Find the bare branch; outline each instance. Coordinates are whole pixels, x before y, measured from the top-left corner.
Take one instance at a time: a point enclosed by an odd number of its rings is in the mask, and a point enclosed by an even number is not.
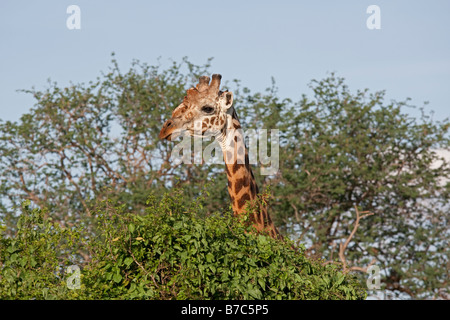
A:
[[[345,256],[345,252],[351,240],[354,236],[359,226],[359,224],[360,220],[366,217],[373,215],[374,213],[367,211],[360,212],[356,206],[357,205],[354,206],[356,213],[356,218],[354,226],[352,231],[349,236],[344,243],[343,245],[341,242],[339,249],[339,258],[342,263],[344,272],[355,271],[357,271],[366,272],[368,268],[376,262],[376,258],[372,260],[367,267],[359,267],[355,266],[348,268],[347,266],[347,262]],[[363,214],[362,216],[360,215]]]

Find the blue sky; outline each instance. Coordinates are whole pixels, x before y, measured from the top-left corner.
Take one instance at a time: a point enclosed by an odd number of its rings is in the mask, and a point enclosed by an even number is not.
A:
[[[351,90],[367,88],[373,91],[386,90],[388,99],[404,100],[407,96],[413,99],[411,103],[421,107],[424,101],[430,101],[425,110],[434,110],[436,120],[450,116],[450,103],[448,97],[450,90],[450,0],[419,1],[372,1],[356,0],[334,1],[212,1],[76,1],[2,1],[0,6],[0,120],[16,120],[34,104],[33,97],[15,90],[32,88],[45,89],[49,78],[61,85],[92,81],[110,66],[111,52],[115,52],[122,70],[126,69],[134,58],[153,65],[160,56],[163,63],[172,59],[178,61],[186,55],[193,63],[202,64],[210,57],[214,57],[212,72],[221,73],[225,80],[240,79],[243,85],[259,92],[270,85],[272,75],[277,82],[280,96],[297,100],[303,94],[312,94],[306,85],[313,79],[321,79],[333,71],[345,78]],[[73,3],[81,8],[81,30],[70,30],[66,27],[67,7]],[[381,8],[381,30],[370,30],[366,27],[367,7],[374,4]],[[418,111],[408,110],[413,115],[418,115]]]

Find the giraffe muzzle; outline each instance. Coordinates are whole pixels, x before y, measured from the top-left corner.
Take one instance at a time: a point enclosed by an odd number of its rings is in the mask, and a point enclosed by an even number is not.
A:
[[[175,124],[173,120],[169,119],[164,124],[160,132],[159,137],[162,140],[166,140],[171,141],[173,131],[175,130]]]

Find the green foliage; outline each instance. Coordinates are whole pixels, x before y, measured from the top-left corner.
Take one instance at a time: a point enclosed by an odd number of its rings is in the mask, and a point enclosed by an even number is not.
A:
[[[0,238],[1,250],[0,299],[232,299],[363,299],[367,296],[362,285],[351,275],[340,272],[337,267],[306,258],[303,249],[294,250],[290,241],[277,241],[265,235],[252,232],[229,213],[211,215],[206,218],[198,215],[199,207],[195,201],[188,207],[182,206],[182,190],[176,190],[170,195],[166,194],[160,202],[153,196],[149,198],[145,216],[124,212],[124,205],[116,205],[110,200],[105,200],[98,204],[94,214],[102,235],[83,242],[83,248],[91,253],[91,260],[82,264],[80,289],[68,289],[66,285],[69,274],[61,273],[63,267],[75,263],[70,258],[78,256],[80,247],[73,240],[79,240],[83,230],[68,230],[60,227],[44,216],[46,211],[31,209],[26,205],[19,221],[17,234],[11,238]]]
[[[74,228],[64,228],[47,216],[46,210],[30,209],[30,201],[24,201],[23,210],[17,224],[17,231],[14,237],[4,237],[4,227],[0,235],[0,299],[52,299],[61,298],[66,292],[63,274],[65,266],[75,262],[76,251],[80,243],[80,231]]]
[[[355,207],[375,214],[362,220],[346,253],[346,259],[350,261],[352,266],[365,266],[373,259],[385,275],[383,289],[393,290],[399,295],[421,298],[436,296],[443,290],[448,290],[449,232],[448,211],[449,197],[450,165],[436,151],[449,150],[449,120],[434,121],[424,113],[419,121],[402,112],[407,102],[384,103],[384,92],[371,93],[367,90],[351,93],[342,79],[332,75],[325,79],[310,83],[315,96],[310,100],[306,96],[294,106],[283,105],[284,115],[270,121],[280,121],[289,129],[284,132],[284,140],[281,148],[281,175],[269,181],[274,186],[275,202],[273,207],[279,220],[284,220],[286,228],[297,228],[300,224],[301,236],[300,241],[311,244],[310,251],[320,257],[332,260],[332,255],[337,256],[338,245],[347,239],[355,222]],[[425,265],[433,265],[427,272]]]

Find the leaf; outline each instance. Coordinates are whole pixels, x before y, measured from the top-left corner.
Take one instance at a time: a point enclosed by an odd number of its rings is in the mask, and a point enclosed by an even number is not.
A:
[[[208,262],[212,262],[214,258],[214,255],[212,253],[208,253],[206,256],[206,261]]]
[[[248,291],[249,295],[256,299],[260,299],[261,297],[261,291],[259,289],[253,288],[249,290]]]
[[[261,278],[258,279],[258,284],[260,285],[262,289],[265,289],[266,285],[264,280]]]
[[[113,277],[114,282],[118,283],[122,280],[122,276],[118,273],[116,273]]]
[[[343,273],[339,272],[338,271],[337,277],[338,277],[336,282],[335,285],[337,286],[341,284],[345,279],[345,275]]]
[[[126,259],[125,257],[124,263],[126,266],[130,266],[133,262],[133,258],[131,257],[127,257]]]

